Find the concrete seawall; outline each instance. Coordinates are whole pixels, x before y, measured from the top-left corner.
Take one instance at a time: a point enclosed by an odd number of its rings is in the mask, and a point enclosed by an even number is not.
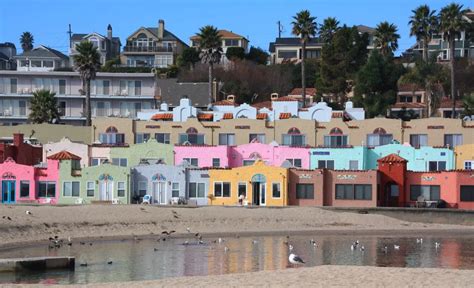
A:
[[[13,272],[25,270],[34,271],[41,271],[58,269],[71,270],[75,270],[75,257],[32,257],[28,258],[18,258],[0,259],[0,272]]]
[[[396,208],[386,207],[364,208],[351,208],[329,207],[323,207],[323,209],[338,212],[349,212],[365,214],[376,214],[383,215],[405,221],[410,222],[429,223],[446,224],[463,225],[474,226],[474,211],[470,210],[448,209],[418,208]]]

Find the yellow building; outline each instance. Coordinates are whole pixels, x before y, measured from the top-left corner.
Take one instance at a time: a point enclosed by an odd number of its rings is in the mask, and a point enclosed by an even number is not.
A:
[[[213,197],[209,201],[210,205],[239,205],[239,196],[243,194],[245,198],[243,202],[255,206],[284,206],[288,205],[287,187],[288,175],[288,169],[279,167],[269,166],[259,160],[252,165],[229,169],[209,169],[210,183],[210,193]]]
[[[463,144],[465,145],[460,145],[455,147],[456,163],[456,169],[469,169],[474,170],[474,144]]]

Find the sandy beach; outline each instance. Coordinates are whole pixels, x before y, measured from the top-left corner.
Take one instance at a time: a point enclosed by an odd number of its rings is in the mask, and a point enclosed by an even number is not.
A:
[[[176,237],[187,234],[186,227],[213,238],[218,235],[240,235],[309,233],[316,231],[332,234],[416,234],[433,233],[446,234],[450,233],[474,235],[474,226],[439,224],[430,224],[404,221],[381,215],[350,212],[336,212],[313,207],[262,208],[254,209],[238,207],[203,207],[195,208],[128,205],[48,206],[9,206],[1,205],[0,210],[0,241],[4,250],[10,247],[46,242],[48,238],[56,235],[64,239],[71,237],[73,242],[83,238],[95,239],[143,237],[155,237],[164,230],[176,230]],[[309,268],[288,269],[280,271],[264,271],[251,273],[196,277],[184,277],[150,281],[97,284],[86,285],[93,287],[160,287],[171,286],[175,287],[192,286],[208,287],[227,286],[297,286],[297,281],[313,286],[337,286],[394,287],[427,285],[432,286],[464,287],[472,284],[472,271],[448,269],[417,269],[346,266],[320,266]],[[28,209],[33,215],[25,214]]]

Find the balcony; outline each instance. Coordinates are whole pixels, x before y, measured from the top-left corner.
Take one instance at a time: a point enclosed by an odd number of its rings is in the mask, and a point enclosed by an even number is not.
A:
[[[125,46],[123,50],[125,54],[140,53],[149,53],[168,52],[173,52],[176,50],[172,47],[168,46]]]

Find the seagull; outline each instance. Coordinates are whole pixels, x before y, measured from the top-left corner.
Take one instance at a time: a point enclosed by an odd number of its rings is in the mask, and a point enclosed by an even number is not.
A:
[[[394,245],[394,249],[397,250],[401,249],[400,248],[400,246],[398,245]]]
[[[437,242],[435,242],[435,247],[436,249],[440,248],[441,243]]]
[[[165,234],[169,236],[170,235],[172,235],[170,234],[177,232],[174,230],[170,230],[172,231],[162,231],[161,235],[162,234]]]
[[[223,243],[224,241],[224,239],[220,238],[218,238],[218,243]]]
[[[200,239],[198,243],[200,244],[204,244],[205,243],[201,240]]]
[[[386,246],[382,249],[384,253],[387,253],[388,251],[388,247]]]
[[[88,266],[87,262],[83,262],[85,263],[81,263],[80,266],[83,267],[87,267]]]
[[[110,265],[114,262],[112,260],[111,260],[106,263]]]
[[[355,244],[351,244],[351,248],[350,246],[351,251],[354,251],[356,249],[356,245]]]
[[[292,253],[291,253],[288,258],[290,263],[294,265],[298,265],[306,263],[297,255]]]
[[[228,252],[230,250],[227,246],[224,248],[224,252]]]
[[[365,247],[363,246],[361,246],[360,249],[361,252],[364,252],[365,251]]]
[[[289,244],[288,245],[289,251],[293,251],[294,248],[293,245]]]
[[[188,242],[187,240],[183,242],[183,245],[189,245],[189,240]]]
[[[32,212],[28,210],[26,212],[27,215],[32,215]]]
[[[422,244],[423,242],[423,238],[419,238],[419,240],[417,237],[416,242],[418,244]]]
[[[258,241],[257,240],[253,240],[252,243],[254,244],[258,244]]]
[[[310,242],[310,244],[314,244],[317,242],[313,239],[311,239]]]
[[[188,226],[186,229],[188,233],[191,233],[191,230]]]

